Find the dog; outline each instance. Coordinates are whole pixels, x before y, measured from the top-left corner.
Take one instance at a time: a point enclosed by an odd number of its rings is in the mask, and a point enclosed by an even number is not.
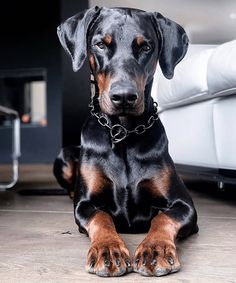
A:
[[[91,246],[88,252],[86,268],[88,272],[101,276],[120,276],[133,270],[145,276],[160,276],[179,271],[180,266],[175,243],[176,238],[182,238],[198,232],[197,215],[193,202],[183,182],[177,174],[172,160],[168,152],[168,141],[162,124],[158,116],[157,105],[152,99],[150,94],[155,70],[158,61],[165,77],[169,79],[173,77],[175,67],[185,55],[188,47],[188,37],[181,26],[156,12],[152,13],[130,8],[105,8],[93,7],[77,14],[63,22],[58,28],[58,36],[63,47],[71,57],[74,71],[79,70],[87,57],[95,80],[95,89],[90,106],[90,114],[82,129],[80,146],[73,146],[62,149],[54,164],[54,174],[62,187],[67,189],[74,202],[74,216],[80,232],[87,234],[91,240]],[[137,248],[133,261],[124,242],[118,233],[148,233]]]

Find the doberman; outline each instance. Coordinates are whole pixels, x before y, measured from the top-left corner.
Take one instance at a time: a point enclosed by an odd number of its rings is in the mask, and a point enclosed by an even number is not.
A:
[[[54,164],[54,173],[60,185],[67,189],[74,201],[74,216],[80,231],[87,234],[91,240],[91,246],[88,253],[86,268],[88,272],[103,276],[120,276],[133,270],[145,276],[160,276],[178,271],[180,267],[174,239],[188,236],[198,231],[196,211],[191,198],[184,184],[177,174],[172,160],[168,152],[168,141],[162,124],[157,113],[157,105],[152,99],[150,93],[157,62],[166,78],[172,79],[175,67],[185,55],[188,45],[188,37],[181,26],[157,13],[150,13],[135,9],[125,8],[105,8],[93,7],[68,19],[58,27],[58,36],[63,47],[72,58],[73,70],[78,71],[88,56],[92,73],[95,79],[95,92],[92,97],[90,114],[82,129],[80,147],[73,146],[63,149]],[[139,233],[148,232],[145,238],[137,248],[133,261],[124,242],[117,233]]]

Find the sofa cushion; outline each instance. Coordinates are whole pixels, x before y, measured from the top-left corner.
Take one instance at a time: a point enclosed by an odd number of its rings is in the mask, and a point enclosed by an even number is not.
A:
[[[212,100],[170,109],[168,111],[164,111],[160,114],[160,118],[165,128],[169,143],[169,152],[175,163],[191,165],[217,168],[218,166],[217,156],[215,142],[214,129],[213,112],[215,99]]]
[[[214,49],[209,59],[207,75],[207,79],[209,91],[210,94],[216,96],[230,95],[231,94],[236,93],[236,40],[234,40],[221,45]]]
[[[174,77],[172,80],[168,80],[162,75],[159,66],[155,74],[153,86],[152,91],[152,95],[155,100],[157,100],[159,105],[161,109],[165,109],[183,105],[207,99],[209,98],[207,82],[207,66],[208,60],[211,55],[213,51],[213,48],[207,48],[207,49],[196,52],[190,55],[187,54],[186,58],[177,65],[175,69]],[[190,51],[191,54],[191,48]]]

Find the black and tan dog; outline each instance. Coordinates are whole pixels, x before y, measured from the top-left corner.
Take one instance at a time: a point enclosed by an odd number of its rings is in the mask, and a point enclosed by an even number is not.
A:
[[[91,245],[87,259],[87,271],[102,276],[119,276],[133,270],[143,275],[159,276],[178,271],[180,267],[174,240],[178,237],[185,237],[198,231],[196,212],[192,201],[183,183],[177,174],[172,160],[168,152],[168,141],[162,123],[158,118],[156,105],[150,95],[155,68],[158,61],[165,77],[172,78],[175,66],[184,56],[187,50],[188,39],[183,27],[157,13],[148,13],[140,10],[124,8],[101,8],[95,7],[79,13],[65,21],[57,30],[62,45],[72,58],[74,72],[80,68],[87,56],[96,82],[96,92],[92,99],[90,116],[84,125],[81,136],[81,146],[63,149],[54,165],[54,173],[59,183],[73,195],[75,220],[81,230],[91,238]],[[136,250],[134,261],[132,261],[127,247],[116,231],[127,233],[149,232]]]

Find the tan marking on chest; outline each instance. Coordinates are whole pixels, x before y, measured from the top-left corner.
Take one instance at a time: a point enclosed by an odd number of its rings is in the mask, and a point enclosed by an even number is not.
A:
[[[104,187],[112,184],[112,183],[104,174],[100,169],[93,165],[86,164],[82,164],[80,168],[80,174],[86,186],[90,193],[97,194],[98,194],[102,191]]]
[[[139,187],[145,189],[150,192],[150,194],[154,197],[165,197],[169,194],[168,193],[170,186],[170,181],[172,169],[168,167],[164,167],[164,168],[159,170],[152,178],[145,180],[144,180],[139,183]]]

